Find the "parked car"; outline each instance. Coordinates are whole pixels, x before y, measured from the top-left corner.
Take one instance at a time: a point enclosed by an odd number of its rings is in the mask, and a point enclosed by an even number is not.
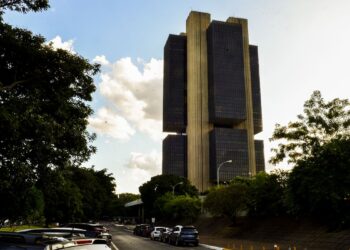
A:
[[[101,224],[93,223],[70,223],[64,226],[66,227],[82,229],[83,229],[87,231],[86,234],[87,237],[97,238],[101,238],[105,239],[110,242],[112,241],[112,236],[107,228]]]
[[[167,227],[166,229],[165,227],[165,230],[161,232],[160,237],[160,241],[163,242],[168,243],[169,235],[171,234],[172,230],[172,229]]]
[[[193,226],[184,226],[178,225],[173,228],[173,229],[170,235],[169,236],[169,243],[177,246],[187,244],[193,244],[194,246],[198,246],[199,242],[198,232],[196,228]]]
[[[76,228],[66,228],[60,227],[62,228],[41,228],[27,229],[18,231],[18,233],[24,234],[41,235],[46,235],[54,237],[74,238],[75,237],[89,237],[87,230]]]
[[[153,231],[153,227],[149,225],[147,226],[145,226],[143,227],[141,236],[146,237],[150,237],[151,232]]]
[[[111,250],[111,248],[107,245],[107,241],[103,239],[89,238],[69,238],[59,237],[51,235],[46,234],[45,232],[41,233],[37,232],[35,233],[31,233],[29,231],[25,232],[0,232],[0,249],[3,250],[46,250],[53,249],[57,250],[61,249],[70,250]]]
[[[140,225],[136,225],[133,231],[134,235],[142,236],[144,235],[144,231],[150,227],[150,225],[148,224],[138,224]]]
[[[160,240],[160,236],[162,232],[163,231],[167,228],[163,227],[157,226],[155,227],[154,227],[150,234],[151,241],[152,240]]]
[[[98,233],[108,233],[109,231],[104,225],[96,223],[69,223],[66,225],[64,226],[70,227],[84,229],[88,231],[92,231]]]

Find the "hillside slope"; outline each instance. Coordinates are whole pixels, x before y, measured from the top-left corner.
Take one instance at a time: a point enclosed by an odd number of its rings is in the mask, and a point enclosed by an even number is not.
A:
[[[245,249],[250,249],[251,245],[255,250],[264,248],[267,250],[272,249],[276,243],[280,248],[280,250],[288,249],[288,247],[304,250],[350,250],[350,230],[336,231],[329,231],[326,227],[307,220],[295,220],[288,218],[279,218],[252,220],[252,219],[239,220],[235,226],[231,225],[229,220],[222,218],[199,218],[195,224],[200,233],[200,239],[201,243],[219,246],[233,249],[233,245],[237,250],[242,243]]]

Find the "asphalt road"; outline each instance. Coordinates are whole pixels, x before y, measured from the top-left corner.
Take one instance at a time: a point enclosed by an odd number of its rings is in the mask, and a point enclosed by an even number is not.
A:
[[[116,247],[120,250],[139,250],[137,249],[147,250],[168,249],[189,250],[193,249],[198,250],[205,250],[209,249],[201,246],[196,247],[192,246],[186,246],[178,247],[174,246],[164,243],[156,241],[153,241],[148,238],[138,236],[134,236],[131,232],[127,231],[121,226],[114,226],[110,225],[109,228],[110,232],[112,235],[113,242]]]

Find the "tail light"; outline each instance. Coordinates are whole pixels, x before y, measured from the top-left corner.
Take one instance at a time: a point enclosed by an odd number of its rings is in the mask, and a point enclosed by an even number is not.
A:
[[[74,242],[78,245],[88,244],[92,244],[94,242],[91,240],[80,239],[82,240],[77,240]]]

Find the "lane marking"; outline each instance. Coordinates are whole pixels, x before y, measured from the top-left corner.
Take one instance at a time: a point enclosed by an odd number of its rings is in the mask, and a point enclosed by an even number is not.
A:
[[[112,242],[111,243],[112,247],[116,250],[119,250],[117,246]]]

